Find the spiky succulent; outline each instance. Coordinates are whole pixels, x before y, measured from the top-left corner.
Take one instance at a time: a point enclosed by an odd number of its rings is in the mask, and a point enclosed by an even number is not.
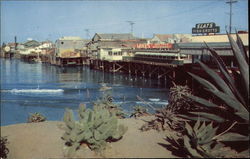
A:
[[[232,49],[233,53],[238,65],[239,71],[233,69],[229,70],[215,50],[207,46],[216,62],[220,71],[220,75],[216,72],[201,62],[198,62],[213,81],[207,80],[189,72],[190,75],[205,87],[205,89],[217,98],[216,100],[212,100],[205,98],[203,98],[189,94],[185,96],[194,101],[195,106],[202,108],[195,111],[188,112],[188,114],[182,114],[177,116],[187,119],[190,119],[191,121],[185,123],[185,131],[183,131],[182,137],[177,138],[173,135],[165,139],[175,147],[170,148],[169,145],[163,144],[162,145],[174,153],[178,149],[177,153],[182,154],[183,157],[249,157],[249,146],[244,147],[249,141],[249,85],[249,63],[248,56],[238,33],[236,43],[229,34],[228,36]],[[193,128],[189,123],[193,123],[192,120],[197,121],[196,122]],[[236,147],[233,145],[239,145],[239,142],[243,147]],[[212,127],[213,123],[217,125],[217,127]],[[203,124],[199,123],[203,120]],[[219,128],[220,132],[216,130]],[[225,131],[228,124],[229,126]],[[246,144],[242,143],[246,142]]]

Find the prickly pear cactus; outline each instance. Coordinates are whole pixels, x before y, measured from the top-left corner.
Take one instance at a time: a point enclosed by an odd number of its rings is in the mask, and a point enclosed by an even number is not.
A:
[[[82,143],[86,143],[91,149],[97,152],[102,152],[105,148],[108,141],[112,141],[121,139],[121,138],[128,129],[122,125],[118,125],[118,121],[116,116],[114,113],[110,113],[106,108],[98,106],[94,106],[93,110],[87,109],[82,103],[79,107],[78,113],[79,117],[79,121],[75,121],[73,117],[73,111],[68,109],[65,111],[64,120],[66,126],[64,136],[63,134],[62,139],[66,141],[66,145],[70,147],[67,148],[67,156],[72,157],[77,149],[79,148]]]

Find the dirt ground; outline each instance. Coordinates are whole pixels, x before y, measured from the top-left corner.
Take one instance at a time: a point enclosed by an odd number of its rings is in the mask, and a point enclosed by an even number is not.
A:
[[[9,143],[7,146],[10,151],[8,155],[8,159],[33,159],[56,158],[67,158],[64,156],[65,152],[64,150],[65,148],[64,142],[61,138],[65,130],[60,129],[64,124],[63,122],[55,121],[45,121],[47,122],[35,123],[27,123],[5,126],[1,127],[1,136],[7,136]],[[145,117],[138,119],[122,119],[118,122],[128,127],[128,131],[124,135],[122,139],[116,142],[109,143],[107,148],[104,152],[102,156],[97,154],[92,151],[86,146],[81,146],[74,157],[81,158],[174,158],[170,151],[167,150],[157,143],[167,143],[164,139],[167,132],[158,132],[153,130],[142,132],[138,129],[145,123],[145,120],[150,120],[150,117]]]

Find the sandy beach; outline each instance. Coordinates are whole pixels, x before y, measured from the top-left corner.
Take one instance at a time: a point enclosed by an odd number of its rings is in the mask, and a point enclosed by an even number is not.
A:
[[[1,136],[7,136],[9,143],[7,146],[10,151],[7,158],[14,159],[24,159],[59,158],[66,158],[64,149],[65,149],[64,141],[61,138],[64,132],[61,128],[65,124],[60,121],[45,121],[47,122],[35,123],[27,123],[5,126],[1,127]],[[106,150],[104,151],[102,155],[97,154],[89,149],[86,145],[82,145],[75,155],[76,158],[171,158],[175,157],[170,152],[157,143],[167,143],[164,139],[167,131],[163,132],[157,132],[156,130],[152,130],[144,132],[141,132],[139,129],[144,123],[153,117],[144,117],[136,119],[132,118],[126,119],[119,119],[119,123],[123,124],[128,127],[128,131],[126,132],[122,139],[116,142],[109,143]]]

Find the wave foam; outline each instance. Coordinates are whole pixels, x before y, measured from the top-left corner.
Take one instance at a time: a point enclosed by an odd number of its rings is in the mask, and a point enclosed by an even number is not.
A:
[[[13,90],[9,90],[9,92],[14,93],[61,93],[65,91],[62,89],[11,89]]]

